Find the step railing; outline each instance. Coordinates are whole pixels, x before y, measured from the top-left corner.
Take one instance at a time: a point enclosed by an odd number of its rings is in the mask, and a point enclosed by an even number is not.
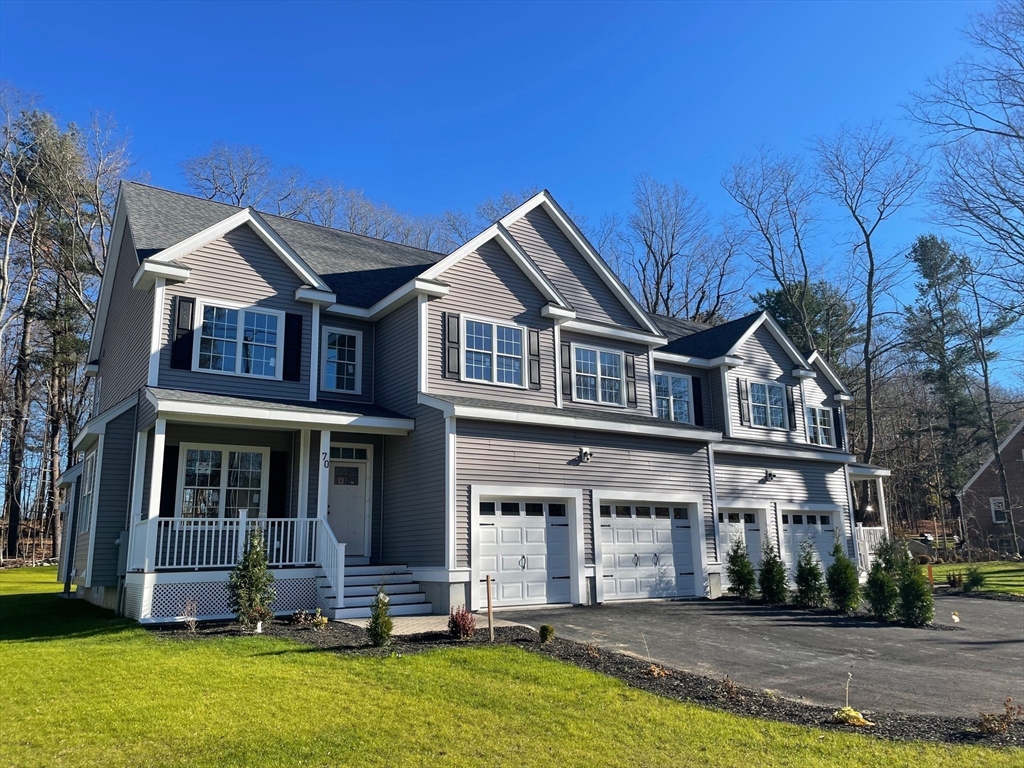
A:
[[[344,608],[345,544],[338,542],[329,524],[323,518],[319,518],[315,521],[318,523],[316,540],[317,544],[317,560],[324,572],[330,586],[334,591],[336,598],[335,608]]]
[[[157,526],[154,565],[156,569],[199,568],[232,568],[241,560],[249,532],[257,527],[262,530],[269,566],[274,567],[316,565],[318,525],[316,520],[291,518],[257,519],[158,518],[146,522]]]
[[[855,528],[855,534],[857,542],[858,568],[864,572],[869,572],[878,546],[885,535],[885,529],[881,527],[867,527],[858,524]]]

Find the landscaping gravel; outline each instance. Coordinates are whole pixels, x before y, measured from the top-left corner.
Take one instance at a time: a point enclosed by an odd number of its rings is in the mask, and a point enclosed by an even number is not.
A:
[[[728,679],[720,680],[659,666],[634,656],[611,652],[594,646],[558,638],[543,644],[534,630],[524,626],[496,628],[496,642],[537,653],[618,679],[628,685],[661,696],[741,715],[835,731],[858,733],[888,740],[941,742],[956,744],[970,743],[988,746],[1024,747],[1024,719],[1013,723],[1004,734],[985,734],[978,730],[978,718],[932,716],[862,710],[862,714],[876,725],[869,727],[857,727],[833,723],[833,710],[786,699],[769,692],[740,687]],[[444,633],[430,633],[397,637],[387,648],[376,648],[369,644],[365,630],[345,623],[331,622],[321,632],[283,620],[276,620],[264,627],[266,636],[292,640],[327,651],[377,657],[418,653],[435,649],[488,644],[487,629],[478,629],[473,638],[463,641],[454,640]],[[154,629],[159,636],[182,640],[239,635],[238,624],[221,622],[200,624],[194,634],[179,626]]]

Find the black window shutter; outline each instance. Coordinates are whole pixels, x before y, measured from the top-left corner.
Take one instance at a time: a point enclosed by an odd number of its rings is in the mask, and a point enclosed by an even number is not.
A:
[[[443,315],[444,329],[444,358],[443,375],[447,378],[460,378],[461,353],[460,348],[460,314],[446,313]]]
[[[835,438],[835,445],[837,448],[844,449],[846,448],[845,439],[845,435],[843,431],[842,410],[840,407],[836,407],[832,409],[833,411],[833,426]]]
[[[737,379],[737,383],[739,400],[739,409],[740,423],[743,425],[750,425],[751,419],[749,396],[748,383],[746,379]]]
[[[179,453],[179,445],[165,445],[163,460],[163,470],[160,494],[159,517],[174,517],[177,485],[177,476]],[[143,516],[147,512],[143,510]]]
[[[539,330],[533,329],[528,329],[528,364],[529,388],[538,391],[541,387],[540,342]]]
[[[624,354],[626,395],[627,406],[635,408],[637,405],[637,399],[635,369],[635,357],[630,354]]]
[[[795,388],[790,385],[786,385],[786,393],[788,410],[789,426],[790,431],[796,431],[797,429],[796,408],[795,401]]]
[[[301,360],[302,338],[303,318],[301,314],[287,313],[285,321],[283,368],[282,378],[286,381],[297,382],[301,380]],[[317,343],[316,339],[311,343]]]
[[[190,370],[192,366],[194,327],[194,299],[186,297],[176,297],[173,299],[174,305],[174,319],[172,330],[170,368]]]
[[[692,403],[693,413],[693,423],[697,426],[704,426],[704,419],[703,402],[701,380],[697,375],[691,378]]]
[[[570,342],[562,342],[560,354],[561,356],[561,380],[562,394],[564,399],[573,400],[572,373],[572,350]]]
[[[285,518],[290,516],[288,507],[289,473],[289,453],[285,451],[271,451],[270,455],[267,498],[267,518]]]

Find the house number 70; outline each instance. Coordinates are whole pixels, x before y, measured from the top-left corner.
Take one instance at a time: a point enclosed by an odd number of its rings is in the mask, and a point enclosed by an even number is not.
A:
[[[329,461],[327,452],[322,454],[323,458],[323,467],[325,468],[329,468]]]

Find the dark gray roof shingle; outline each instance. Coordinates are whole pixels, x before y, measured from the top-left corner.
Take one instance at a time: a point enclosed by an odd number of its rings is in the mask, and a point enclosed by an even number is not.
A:
[[[724,324],[690,332],[689,334],[674,338],[675,333],[670,333],[668,328],[662,325],[665,319],[657,316],[656,320],[672,341],[658,350],[660,351],[709,359],[713,359],[727,353],[762,314],[757,312]],[[672,325],[680,326],[675,324],[690,322],[675,320]]]
[[[283,407],[298,413],[341,414],[381,418],[409,419],[410,417],[375,404],[348,402],[335,402],[320,400],[315,402],[242,397],[184,390],[154,387],[146,387],[157,399],[176,400],[191,403],[218,405],[228,407],[252,407],[256,408]]]
[[[261,216],[324,281],[337,294],[338,303],[367,308],[443,258],[443,254],[261,212]],[[132,182],[124,182],[122,189],[135,246],[141,260],[177,243],[239,212],[242,208]]]

